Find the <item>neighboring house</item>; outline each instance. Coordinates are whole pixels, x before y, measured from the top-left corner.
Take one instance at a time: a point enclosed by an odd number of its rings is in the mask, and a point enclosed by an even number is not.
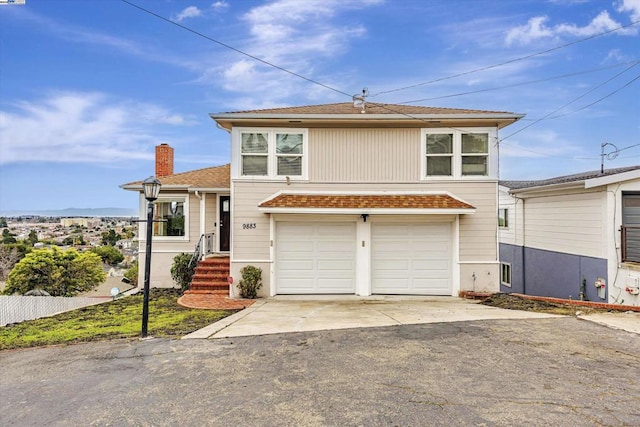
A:
[[[158,177],[163,184],[158,205],[162,213],[171,211],[168,203],[183,203],[185,229],[183,238],[154,237],[152,285],[169,274],[158,273],[158,265],[168,271],[174,253],[193,251],[201,234],[215,231],[216,252],[230,255],[230,273],[237,284],[242,266],[253,265],[263,269],[261,296],[281,294],[385,294],[458,295],[460,290],[499,291],[500,276],[497,234],[498,130],[524,117],[516,113],[382,104],[370,104],[358,109],[350,103],[334,104],[212,114],[217,126],[230,132],[232,165]],[[218,227],[221,214],[230,214],[230,242]],[[203,170],[216,175],[215,183],[202,179]],[[127,189],[141,191],[140,182],[122,186]],[[141,197],[141,214],[146,211]]]
[[[499,225],[501,272],[501,291],[562,298],[583,299],[629,305],[640,305],[639,289],[640,273],[640,165],[599,171],[595,171],[537,181],[500,181]]]

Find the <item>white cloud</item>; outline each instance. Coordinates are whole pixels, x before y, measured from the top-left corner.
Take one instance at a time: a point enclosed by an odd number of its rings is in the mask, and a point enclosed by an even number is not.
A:
[[[242,16],[242,21],[246,24],[250,37],[240,49],[273,64],[309,78],[322,81],[326,76],[320,77],[324,67],[323,58],[333,59],[347,51],[351,42],[366,35],[366,29],[358,23],[340,24],[340,16],[343,12],[364,8],[381,1],[333,0],[277,0],[270,3],[253,8]],[[235,92],[243,99],[238,102],[244,104],[247,99],[253,97],[254,103],[259,99],[267,99],[269,104],[276,105],[283,99],[295,93],[312,92],[309,84],[282,71],[257,61],[232,54],[229,61],[218,61],[224,65],[217,65],[204,72],[199,81],[219,84],[227,90]]]
[[[617,11],[622,13],[627,12],[630,14],[631,22],[635,22],[640,20],[640,0],[621,0],[618,4]]]
[[[585,37],[612,30],[622,25],[612,19],[607,11],[602,11],[599,15],[594,18],[589,24],[583,27],[580,27],[573,24],[560,24],[553,29],[557,33],[566,33],[572,35]]]
[[[2,140],[0,147],[0,164],[31,162],[109,163],[130,160],[154,158],[150,148],[161,142],[166,142],[165,125],[187,125],[194,121],[171,112],[157,105],[129,101],[113,100],[101,93],[74,92],[59,92],[34,101],[24,101],[17,103],[12,111],[0,111],[0,133]]]
[[[607,10],[601,12],[586,25],[580,26],[574,24],[564,23],[553,26],[548,26],[549,17],[545,16],[537,16],[529,19],[528,23],[508,30],[505,40],[507,45],[518,44],[526,45],[541,39],[559,37],[563,35],[569,35],[583,37],[591,36],[616,29],[622,25],[611,17]],[[615,34],[626,35],[633,35],[637,34],[637,27],[618,30]],[[620,6],[627,8],[623,10],[639,13],[635,8],[636,4],[631,4]],[[634,0],[634,1],[640,5],[640,0]]]
[[[179,13],[176,15],[175,19],[177,22],[181,22],[186,19],[201,16],[202,12],[201,11],[198,7],[194,6],[188,6]]]
[[[542,38],[552,37],[555,33],[551,29],[544,25],[547,20],[548,22],[548,17],[544,16],[539,16],[537,17],[530,18],[527,24],[516,27],[508,31],[506,38],[506,44],[509,45],[519,42],[519,43],[526,44],[534,40]]]
[[[222,11],[227,9],[229,8],[229,4],[225,1],[224,0],[220,0],[211,4],[211,8],[218,11]]]

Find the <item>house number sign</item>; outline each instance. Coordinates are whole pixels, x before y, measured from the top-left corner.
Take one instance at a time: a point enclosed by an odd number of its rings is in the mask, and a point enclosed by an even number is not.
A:
[[[243,229],[256,229],[257,227],[256,223],[243,223],[242,226]]]

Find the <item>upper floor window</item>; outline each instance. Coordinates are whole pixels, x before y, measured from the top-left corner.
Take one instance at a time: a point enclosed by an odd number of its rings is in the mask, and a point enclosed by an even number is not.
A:
[[[461,153],[462,151],[461,162],[462,167],[461,170],[462,175],[477,175],[484,176],[488,175],[487,169],[488,147],[488,134],[484,133],[470,133],[461,135]]]
[[[493,131],[480,131],[471,130],[467,132],[459,130],[448,130],[424,129],[422,142],[423,164],[423,178],[430,178],[486,177],[493,175],[490,171],[490,137],[493,136]]]
[[[261,176],[268,175],[268,133],[242,133],[241,140],[242,164],[242,175]]]
[[[276,133],[276,140],[277,176],[302,176],[302,171],[303,147],[304,143],[302,134],[296,133]]]
[[[238,135],[240,140],[239,161],[239,167],[236,171],[236,176],[275,178],[304,178],[306,174],[306,164],[305,160],[307,139],[307,130],[290,129],[278,129],[276,130],[262,130],[258,131],[246,130],[239,130]]]
[[[428,176],[452,176],[453,172],[453,134],[426,134],[426,144],[427,166],[426,170]]]

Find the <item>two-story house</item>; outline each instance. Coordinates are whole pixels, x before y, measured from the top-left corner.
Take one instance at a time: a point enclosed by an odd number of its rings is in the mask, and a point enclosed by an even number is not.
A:
[[[231,160],[228,192],[219,187],[223,182],[192,184],[186,175],[204,173],[197,171],[160,177],[163,186],[159,203],[182,203],[186,226],[180,242],[195,245],[201,234],[213,232],[219,242],[222,214],[229,214],[229,237],[230,275],[238,282],[241,268],[250,264],[263,269],[262,295],[293,294],[352,294],[365,296],[377,294],[457,295],[460,290],[499,291],[500,277],[497,230],[498,188],[498,130],[524,117],[515,113],[370,103],[356,109],[352,103],[333,104],[211,114],[218,127],[230,132]],[[170,248],[154,238],[154,252],[168,253]],[[169,268],[170,264],[155,261],[154,277],[156,268]],[[139,183],[124,185],[125,189],[140,190]],[[216,243],[216,252],[225,252],[222,244]]]

